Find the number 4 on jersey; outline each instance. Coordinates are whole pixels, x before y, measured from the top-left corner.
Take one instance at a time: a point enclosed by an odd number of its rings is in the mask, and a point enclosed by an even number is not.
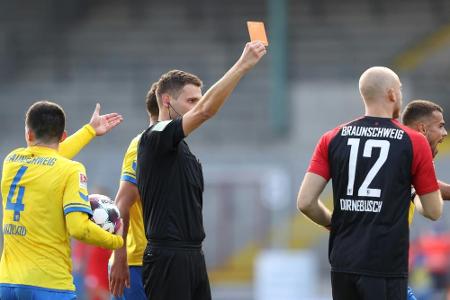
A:
[[[379,198],[381,195],[381,190],[368,188],[371,183],[376,176],[387,159],[390,147],[390,142],[386,140],[380,140],[370,139],[366,141],[364,148],[363,156],[368,158],[372,156],[372,148],[380,148],[380,154],[377,160],[368,173],[366,177],[360,187],[358,191],[358,196],[364,196],[375,197]],[[360,139],[350,138],[347,143],[351,148],[350,151],[348,178],[347,195],[351,196],[353,195],[355,176],[358,158],[358,154]]]
[[[6,205],[6,210],[13,210],[14,212],[14,221],[19,221],[20,219],[20,212],[24,210],[24,205],[22,202],[25,190],[25,187],[21,186],[17,186],[23,176],[28,167],[24,166],[22,166],[18,171],[15,176],[9,190]],[[12,201],[17,187],[19,187],[19,190],[17,196],[16,202],[14,204]]]

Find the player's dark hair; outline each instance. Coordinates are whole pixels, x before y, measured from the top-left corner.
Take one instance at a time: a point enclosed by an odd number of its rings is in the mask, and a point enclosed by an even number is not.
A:
[[[26,126],[34,133],[36,139],[44,143],[52,143],[59,142],[63,134],[65,127],[65,114],[62,108],[58,104],[44,100],[36,102],[32,105],[31,105],[26,113],[25,122]]]
[[[154,82],[151,86],[147,94],[146,99],[146,104],[147,110],[151,118],[152,117],[158,117],[159,113],[159,109],[157,101],[156,93],[157,85],[158,87],[158,82]]]
[[[436,111],[443,113],[443,108],[437,104],[427,100],[415,100],[408,103],[402,115],[402,120],[403,124],[408,125],[412,124],[422,119],[422,118],[431,116],[432,113]]]
[[[185,85],[190,84],[194,85],[201,88],[203,83],[197,76],[187,72],[179,70],[171,70],[161,76],[158,82],[157,90],[157,94],[160,99],[162,94],[167,93],[171,95],[172,97],[176,99]]]

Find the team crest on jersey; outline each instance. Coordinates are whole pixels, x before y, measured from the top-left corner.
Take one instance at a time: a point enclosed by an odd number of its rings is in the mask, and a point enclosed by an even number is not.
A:
[[[81,173],[79,175],[79,187],[83,189],[87,189],[87,176],[85,174]]]

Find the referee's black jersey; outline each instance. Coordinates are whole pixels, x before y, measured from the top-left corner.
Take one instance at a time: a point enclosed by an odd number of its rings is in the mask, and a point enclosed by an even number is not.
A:
[[[174,120],[162,121],[150,127],[142,134],[138,148],[137,163],[137,183],[143,205],[143,216],[147,239],[157,241],[176,241],[201,243],[205,236],[202,217],[202,209],[203,177],[201,164],[191,152],[183,137],[185,137],[182,126],[182,118]]]
[[[324,134],[316,147],[308,171],[319,175],[327,180],[332,179],[334,206],[329,244],[329,255],[332,271],[384,277],[403,277],[408,275],[408,258],[409,236],[408,216],[412,184],[419,196],[438,190],[438,186],[433,163],[431,149],[424,136],[392,119],[372,117],[361,117],[361,118],[336,128]]]

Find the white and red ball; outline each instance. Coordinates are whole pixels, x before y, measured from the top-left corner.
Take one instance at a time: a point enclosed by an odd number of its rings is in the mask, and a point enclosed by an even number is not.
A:
[[[98,225],[103,229],[111,233],[116,233],[120,226],[120,212],[114,202],[108,197],[104,195],[98,194],[89,194],[89,199],[93,215],[92,214],[91,220]]]

